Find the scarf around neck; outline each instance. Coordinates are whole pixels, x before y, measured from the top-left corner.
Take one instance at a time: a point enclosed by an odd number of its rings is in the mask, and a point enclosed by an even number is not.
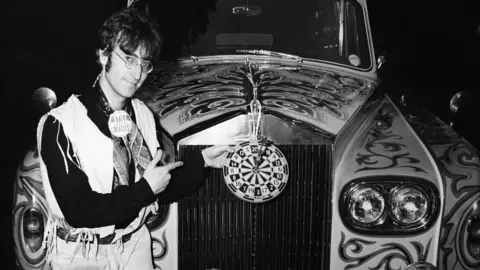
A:
[[[152,159],[152,157],[141,132],[136,125],[134,110],[131,99],[127,99],[123,108],[122,108],[132,119],[132,128],[128,134],[122,137],[117,137],[110,133],[110,136],[113,142],[113,158],[114,170],[113,189],[121,185],[127,185],[132,184],[135,178],[135,167],[142,177],[146,167]],[[99,110],[109,118],[115,111],[109,104],[103,90],[97,82],[92,91],[94,103]]]

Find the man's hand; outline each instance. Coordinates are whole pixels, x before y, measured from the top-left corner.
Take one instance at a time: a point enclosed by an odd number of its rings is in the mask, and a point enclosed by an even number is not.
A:
[[[171,176],[169,172],[174,169],[179,167],[183,165],[183,162],[179,161],[177,162],[169,163],[163,166],[156,166],[161,159],[163,154],[162,150],[158,150],[152,160],[147,166],[144,172],[143,176],[146,180],[150,186],[155,195],[157,194],[165,190],[165,189],[169,183]]]
[[[227,157],[228,153],[232,153],[236,150],[232,147],[227,145],[218,145],[216,146],[212,146],[203,150],[202,151],[202,155],[204,159],[206,166],[207,166],[215,168],[221,168],[226,165],[227,161]]]

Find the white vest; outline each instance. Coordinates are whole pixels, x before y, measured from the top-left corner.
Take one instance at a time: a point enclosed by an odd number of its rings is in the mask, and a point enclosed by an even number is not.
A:
[[[64,159],[64,165],[68,174],[67,158],[74,163],[87,175],[89,183],[93,191],[100,193],[111,193],[113,182],[113,142],[111,138],[105,136],[91,120],[87,114],[87,110],[77,97],[72,95],[64,104],[52,110],[41,118],[38,126],[37,135],[38,152],[41,153],[41,141],[43,128],[47,115],[53,115],[61,124],[65,134],[71,143],[66,152],[61,149]],[[49,209],[49,215],[45,235],[47,241],[47,236],[56,237],[56,227],[60,226],[70,230],[72,235],[79,233],[98,234],[104,237],[114,232],[114,225],[96,228],[71,228],[65,222],[64,216],[53,193],[48,177],[46,166],[40,154],[40,164],[42,180],[46,199]],[[136,119],[136,123],[152,155],[154,155],[159,145],[157,141],[154,118],[147,106],[137,99],[131,99]],[[125,229],[116,230],[114,242],[122,236],[131,232],[143,225],[148,214],[159,209],[156,202],[141,209],[137,218]],[[135,182],[141,178],[136,169]],[[69,155],[70,146],[73,150],[74,156]]]

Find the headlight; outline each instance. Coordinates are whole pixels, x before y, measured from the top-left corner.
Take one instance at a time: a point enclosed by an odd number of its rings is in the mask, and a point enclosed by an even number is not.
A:
[[[32,208],[26,211],[25,210],[23,221],[23,232],[25,241],[25,245],[29,248],[31,252],[37,252],[41,248],[43,239],[44,231],[43,217],[40,212]]]
[[[426,216],[427,212],[429,206],[427,196],[421,191],[413,187],[404,187],[393,191],[390,197],[391,214],[394,220],[403,225],[408,225],[413,224],[421,220]]]
[[[359,234],[370,235],[400,235],[415,234],[419,232],[427,230],[438,220],[440,207],[440,197],[438,189],[435,184],[423,178],[399,176],[389,175],[391,176],[371,176],[354,179],[344,186],[340,194],[339,207],[340,217],[347,228]]]
[[[357,221],[366,224],[372,223],[378,220],[383,215],[385,206],[385,201],[382,195],[374,188],[369,186],[361,185],[355,189],[351,192],[349,204],[349,211],[352,218]]]

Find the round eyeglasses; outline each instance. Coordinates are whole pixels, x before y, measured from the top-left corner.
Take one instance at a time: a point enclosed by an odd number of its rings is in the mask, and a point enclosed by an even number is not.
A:
[[[142,61],[135,57],[134,56],[126,55],[123,57],[114,50],[113,51],[118,57],[124,61],[125,65],[128,69],[131,69],[137,66],[137,65],[141,67],[141,71],[144,73],[148,74],[149,73],[153,70],[153,65],[151,62],[147,61]]]

